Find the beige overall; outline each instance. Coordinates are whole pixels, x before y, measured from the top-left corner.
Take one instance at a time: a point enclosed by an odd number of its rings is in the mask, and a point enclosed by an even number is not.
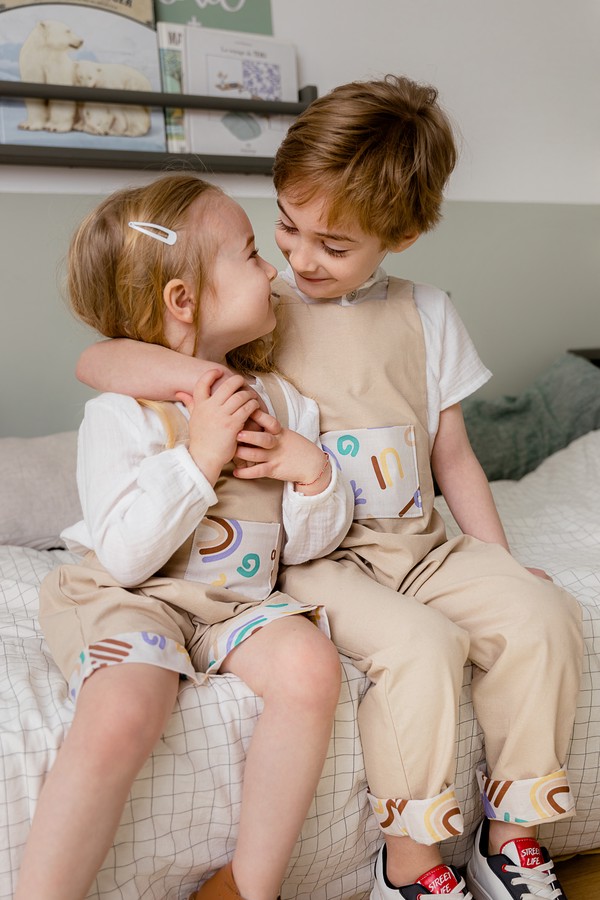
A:
[[[232,648],[272,620],[289,614],[309,614],[328,633],[325,615],[320,617],[315,605],[302,605],[273,589],[277,575],[282,529],[282,482],[271,479],[240,481],[232,476],[233,465],[229,463],[215,485],[218,500],[184,544],[156,574],[134,588],[123,589],[101,565],[93,552],[87,553],[84,564],[58,567],[44,580],[40,593],[40,622],[54,658],[69,682],[69,691],[74,700],[85,678],[102,666],[125,662],[143,662],[171,669],[198,682],[217,670]],[[173,434],[172,444],[187,440],[187,420],[174,404],[154,404]],[[272,376],[260,376],[267,389],[279,421],[287,423],[287,404],[278,380]]]
[[[426,363],[423,333],[411,283],[391,278],[387,298],[345,307],[333,302],[305,303],[281,280],[275,283],[281,327],[276,361],[281,371],[320,405],[323,447],[350,480],[355,492],[355,520],[340,550],[323,559],[284,569],[278,584],[300,602],[317,602],[325,606],[334,642],[373,682],[358,711],[371,803],[383,831],[430,844],[462,831],[462,818],[452,786],[455,769],[455,742],[458,702],[465,660],[474,661],[473,704],[485,737],[489,778],[478,772],[486,815],[530,824],[574,814],[574,804],[563,766],[572,729],[581,669],[582,646],[579,604],[563,590],[526,572],[504,549],[465,536],[448,541],[434,502],[427,427]]]

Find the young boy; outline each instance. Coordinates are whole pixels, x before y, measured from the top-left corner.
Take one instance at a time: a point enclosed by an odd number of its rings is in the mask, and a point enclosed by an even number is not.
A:
[[[278,152],[273,173],[280,213],[276,240],[290,266],[274,286],[280,321],[275,351],[278,368],[320,405],[324,444],[332,462],[350,478],[355,492],[355,520],[341,547],[327,558],[286,569],[281,588],[303,602],[318,596],[327,609],[334,642],[373,682],[358,710],[370,801],[386,839],[376,861],[372,900],[411,900],[427,894],[450,894],[480,900],[566,899],[550,861],[535,839],[536,825],[574,814],[574,803],[563,766],[572,729],[581,669],[582,646],[579,604],[538,570],[525,570],[511,556],[489,487],[467,439],[459,403],[489,378],[447,296],[433,288],[386,276],[380,265],[388,252],[401,252],[438,222],[444,189],[457,157],[452,130],[432,88],[392,75],[382,80],[344,85],[314,103],[295,121]],[[465,882],[457,870],[442,863],[439,842],[462,831],[462,818],[452,785],[455,767],[455,729],[464,660],[474,662],[473,702],[486,742],[486,771],[477,772],[486,818],[478,831]],[[203,367],[198,360],[186,367],[164,349],[113,344],[90,347],[78,369],[81,378],[96,387],[171,399],[176,390],[191,390]],[[433,474],[464,535],[449,541],[434,506]],[[251,464],[261,459],[257,450],[240,445],[237,455]]]

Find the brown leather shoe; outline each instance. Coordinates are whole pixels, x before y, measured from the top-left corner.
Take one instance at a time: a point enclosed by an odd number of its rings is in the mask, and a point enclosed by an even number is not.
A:
[[[189,900],[243,900],[235,882],[232,871],[232,863],[230,862],[219,870],[206,882],[197,891],[190,895]]]

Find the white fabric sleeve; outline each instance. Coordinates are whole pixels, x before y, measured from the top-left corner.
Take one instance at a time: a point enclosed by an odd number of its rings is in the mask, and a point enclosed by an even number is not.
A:
[[[295,490],[292,483],[284,484],[283,504],[284,544],[281,557],[282,563],[288,565],[297,564],[323,556],[337,548],[351,525],[354,507],[354,499],[351,486],[332,466],[331,471],[331,482],[321,494],[307,496]],[[315,402],[301,395],[287,382],[282,382],[287,399],[289,415],[289,426],[320,447],[319,432],[319,411]]]
[[[426,355],[428,413],[428,426],[431,446],[437,433],[440,412],[466,398],[488,381],[493,375],[482,362],[462,320],[447,294],[434,286],[423,284],[414,284],[414,298],[423,326]]]
[[[71,549],[93,549],[102,564],[124,586],[132,586],[153,575],[171,556],[187,538],[217,499],[213,488],[195,464],[183,444],[169,450],[164,449],[166,436],[159,416],[151,410],[140,406],[134,399],[117,394],[104,394],[86,403],[84,419],[79,431],[77,476],[84,521],[62,533]]]

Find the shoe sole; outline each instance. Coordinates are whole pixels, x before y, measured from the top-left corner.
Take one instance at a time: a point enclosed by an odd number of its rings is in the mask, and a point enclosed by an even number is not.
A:
[[[493,896],[487,892],[487,890],[480,885],[477,880],[467,867],[467,885],[475,900],[496,900]]]

